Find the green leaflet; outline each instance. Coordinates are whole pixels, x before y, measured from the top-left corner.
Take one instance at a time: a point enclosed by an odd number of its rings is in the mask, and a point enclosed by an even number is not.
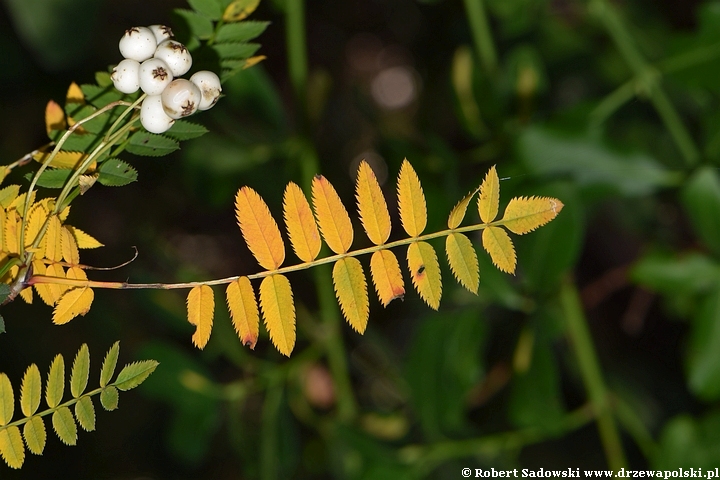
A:
[[[99,144],[103,136],[92,133],[80,133],[76,130],[73,134],[69,135],[63,144],[63,150],[70,151],[77,151],[89,153]],[[58,142],[66,132],[66,130],[58,130],[50,133],[49,138],[55,142]]]
[[[6,425],[12,421],[14,410],[14,397],[12,385],[6,374],[0,372],[0,426]]]
[[[75,171],[71,170],[63,169],[47,168],[38,178],[37,185],[44,188],[62,188]],[[28,181],[32,181],[33,174],[29,173],[24,176]]]
[[[108,104],[121,99],[124,95],[116,89],[114,87],[111,81],[110,85],[103,86],[91,84],[85,84],[80,86],[81,89],[87,101],[91,104],[98,108],[101,108]]]
[[[80,426],[86,431],[91,431],[95,430],[95,409],[90,396],[83,396],[75,405],[75,416]]]
[[[27,370],[23,378],[21,389],[21,397],[20,401],[22,414],[27,417],[33,415],[38,409],[42,395],[42,381],[38,367],[33,363]]]
[[[222,4],[217,0],[188,0],[188,4],[197,12],[203,15],[211,20],[219,20],[222,16],[223,11]]]
[[[209,39],[214,32],[213,23],[208,17],[197,13],[191,10],[181,9],[175,9],[173,12],[173,16],[178,20],[186,25],[188,31],[194,36],[200,39]]]
[[[141,156],[152,156],[156,157],[166,155],[180,148],[177,141],[162,135],[152,134],[144,130],[141,130],[132,135],[129,140],[126,149],[130,153]]]
[[[243,21],[245,22],[226,24],[222,25],[219,29],[215,38],[218,43],[231,42],[246,42],[255,38],[264,32],[267,27],[269,26],[270,22],[254,21]]]
[[[64,359],[59,353],[54,359],[51,365],[46,386],[46,401],[49,407],[52,408],[56,407],[61,402],[64,391],[64,383],[65,379],[64,374]]]
[[[87,344],[83,344],[80,348],[75,358],[72,369],[70,383],[71,393],[74,398],[78,398],[85,390],[87,386],[89,374],[89,362],[90,364],[89,350]]]
[[[18,427],[13,426],[6,429],[0,430],[0,453],[7,464],[12,468],[20,468],[24,462],[25,453],[20,432]]]
[[[229,42],[231,43],[219,43],[212,46],[212,47],[222,60],[225,59],[245,59],[255,54],[261,45],[256,43]]]
[[[125,366],[118,375],[116,380],[113,385],[123,391],[129,390],[138,386],[153,372],[159,363],[153,360],[144,360],[146,361],[134,362]]]
[[[113,386],[107,386],[101,393],[100,398],[102,406],[105,410],[110,411],[117,409],[118,407],[119,396],[117,388]]]
[[[77,426],[70,410],[68,407],[61,407],[52,414],[52,424],[56,433],[62,442],[68,445],[75,445],[77,441]]]
[[[209,131],[202,125],[183,120],[176,120],[170,129],[164,134],[168,137],[181,141],[197,138],[209,132]]]
[[[716,255],[720,255],[720,234],[718,230],[720,224],[720,180],[714,167],[706,166],[696,171],[690,178],[682,190],[682,200],[683,204],[692,224],[693,228],[704,244]]]
[[[124,186],[136,181],[138,176],[137,171],[131,166],[125,162],[116,158],[112,158],[102,163],[98,169],[99,174],[98,178],[98,182],[106,186]]]
[[[119,342],[115,342],[106,355],[102,365],[100,380],[100,387],[106,387],[110,382],[114,373],[116,366],[119,353]]]
[[[43,452],[46,442],[47,435],[44,422],[40,416],[33,416],[23,427],[23,435],[29,450],[34,454],[39,455]]]
[[[20,185],[8,185],[0,190],[0,206],[7,209],[14,199],[15,200],[18,195],[20,189]],[[9,294],[9,287],[7,287],[7,294]]]

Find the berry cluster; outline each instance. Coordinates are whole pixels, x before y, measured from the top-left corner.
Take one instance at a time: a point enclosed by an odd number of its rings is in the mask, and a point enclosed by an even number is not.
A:
[[[147,96],[142,104],[140,118],[142,125],[151,133],[163,133],[171,127],[175,120],[212,107],[219,99],[221,88],[219,76],[210,71],[199,71],[192,75],[189,80],[178,78],[188,72],[192,64],[191,54],[183,44],[172,39],[172,31],[167,26],[153,25],[148,27],[134,27],[126,31],[119,43],[119,49],[124,58],[114,69],[111,77],[115,87],[121,92],[129,94],[141,89]]]

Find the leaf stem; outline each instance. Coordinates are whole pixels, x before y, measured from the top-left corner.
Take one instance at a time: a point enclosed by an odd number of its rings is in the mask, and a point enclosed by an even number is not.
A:
[[[494,74],[497,68],[497,55],[487,15],[485,9],[484,0],[464,0],[465,7],[471,29],[476,51],[480,59],[486,74],[490,75]]]
[[[561,284],[560,297],[561,305],[567,325],[567,329],[575,354],[590,402],[595,412],[598,429],[609,467],[616,472],[622,468],[626,468],[627,464],[620,437],[610,406],[607,388],[604,382],[599,363],[576,287],[571,280],[566,280]]]

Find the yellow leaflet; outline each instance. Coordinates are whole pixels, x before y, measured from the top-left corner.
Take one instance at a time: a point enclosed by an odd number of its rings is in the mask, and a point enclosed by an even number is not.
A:
[[[12,201],[7,209],[8,211],[12,209],[16,210],[20,216],[24,216],[24,210],[26,197],[26,193],[22,193],[24,194],[18,196]],[[34,203],[37,191],[33,191],[30,196],[30,200],[29,204],[31,205]]]
[[[5,373],[0,373],[0,425],[4,426],[11,422],[14,412],[14,394],[12,385],[8,377]]]
[[[70,279],[81,280],[88,280],[87,276],[84,270],[77,266],[73,266],[68,269],[66,273],[66,278]]]
[[[63,109],[59,104],[54,101],[50,100],[46,106],[45,115],[45,122],[47,134],[50,135],[52,131],[61,130],[65,130],[67,126]]]
[[[312,185],[312,193],[314,210],[323,237],[332,251],[338,254],[346,253],[350,249],[353,239],[353,230],[350,218],[337,193],[334,188],[327,180],[324,176],[317,175],[313,178]]]
[[[35,364],[31,364],[26,371],[23,377],[21,389],[21,397],[20,402],[21,406],[21,410],[24,416],[28,417],[34,414],[38,410],[42,395],[42,385],[41,376],[38,368]]]
[[[84,315],[89,311],[94,298],[94,293],[92,289],[88,287],[80,287],[71,289],[64,293],[56,305],[53,314],[53,323],[60,325],[67,323],[78,315]]]
[[[58,304],[57,303],[65,292],[70,288],[69,286],[51,283],[47,285],[49,290],[53,304]],[[51,264],[47,265],[45,275],[50,277],[54,277],[65,278],[66,276],[63,267],[58,264]]]
[[[71,206],[69,205],[63,209],[58,215],[60,219],[63,223],[66,221],[70,211]],[[54,207],[54,203],[55,205],[54,199],[50,199],[52,202],[52,206],[50,202],[48,202],[48,211],[52,210]]]
[[[446,252],[449,264],[454,275],[463,286],[473,293],[477,293],[479,285],[479,266],[476,252],[470,240],[464,235],[460,233],[453,233],[446,237]]]
[[[304,262],[311,262],[316,258],[321,248],[321,241],[317,226],[308,202],[303,192],[297,184],[290,182],[286,187],[283,198],[283,203],[284,217],[289,237],[294,251],[298,258]]]
[[[17,216],[14,211],[10,211],[5,219],[3,236],[4,238],[4,250],[12,254],[18,254],[19,252],[18,243],[19,241],[17,233]]]
[[[50,163],[49,166],[56,168],[73,170],[79,167],[82,162],[87,158],[87,154],[82,152],[66,151],[62,150],[58,152]],[[51,154],[50,150],[45,152],[38,152],[33,155],[33,159],[43,164]],[[88,168],[88,171],[94,171],[97,166],[97,162],[93,161]]]
[[[104,245],[88,234],[81,230],[75,227],[70,226],[66,226],[70,231],[73,235],[76,241],[77,245],[79,249],[92,249],[104,246]]]
[[[381,303],[385,308],[393,300],[397,298],[403,298],[405,292],[403,279],[397,258],[391,250],[381,250],[373,253],[370,263],[371,276]]]
[[[54,306],[58,299],[58,296],[54,295],[50,288],[50,284],[43,283],[33,284],[33,286],[38,295],[44,303],[50,306]],[[44,264],[39,260],[35,259],[32,263],[33,269],[33,275],[46,275],[47,270]]]
[[[84,104],[85,102],[84,96],[82,91],[80,87],[74,82],[72,82],[69,87],[66,96],[66,103],[71,104]]]
[[[261,55],[257,56],[254,56],[246,59],[242,69],[247,69],[263,61],[267,58],[265,55]]]
[[[44,258],[57,262],[62,261],[62,245],[61,243],[62,225],[57,215],[52,215],[50,218],[43,242],[45,246]]]
[[[20,187],[19,185],[10,185],[1,189],[0,190],[0,206],[7,209],[18,196]]]
[[[214,295],[211,287],[207,285],[200,285],[193,288],[188,295],[187,300],[187,313],[189,323],[197,327],[195,332],[192,337],[192,341],[198,348],[203,349],[209,340],[213,324],[214,310]]]
[[[76,265],[80,263],[78,246],[74,236],[66,226],[61,227],[61,237],[60,235],[61,242],[62,258],[68,263],[72,265]]]
[[[360,219],[367,234],[369,239],[376,245],[380,245],[386,242],[391,232],[391,221],[386,202],[382,191],[375,175],[369,164],[364,159],[359,166],[356,184],[356,196],[358,204]]]
[[[349,324],[358,332],[362,334],[366,328],[369,316],[369,304],[367,286],[363,270],[359,260],[353,257],[346,257],[339,260],[334,264],[332,274],[336,295],[343,313]]]
[[[28,288],[24,288],[19,294],[19,295],[26,303],[31,304],[32,304],[33,300],[33,294],[32,289]]]
[[[0,208],[0,252],[8,252],[8,249],[5,244],[5,234],[4,234],[6,218],[6,213],[4,208]]]
[[[284,245],[277,224],[271,214],[267,205],[257,192],[249,187],[243,187],[237,192],[235,204],[237,220],[244,238],[250,250],[262,267],[268,270],[275,270],[283,263],[285,254]]]
[[[502,221],[504,226],[509,230],[516,234],[523,234],[528,233],[546,224],[555,218],[565,205],[559,200],[554,198],[544,197],[516,197],[511,199],[505,211]]]
[[[7,464],[12,468],[17,469],[21,468],[24,462],[25,454],[24,447],[19,429],[16,425],[5,429],[0,430],[0,453]]]
[[[407,233],[412,237],[420,235],[426,226],[427,218],[426,200],[418,176],[409,162],[405,159],[401,166],[398,179],[398,196],[400,217],[403,226]]]
[[[259,334],[259,312],[253,289],[250,280],[246,277],[241,277],[237,280],[229,284],[226,291],[227,302],[235,330],[241,340],[242,344],[254,350]]]
[[[260,286],[260,302],[266,327],[269,333],[272,343],[280,353],[289,357],[295,345],[296,336],[295,319],[295,311],[290,283],[284,275],[275,274],[264,278]]]
[[[474,196],[479,190],[479,188],[474,191],[470,193],[457,203],[450,213],[448,220],[448,226],[450,229],[454,229],[458,227],[464,219],[468,205]]]
[[[482,236],[483,246],[490,256],[493,263],[499,270],[508,273],[513,274],[516,266],[516,256],[513,244],[507,232],[501,228],[497,227],[489,227],[483,230]]]
[[[489,223],[493,221],[497,215],[499,206],[499,179],[494,165],[487,173],[480,187],[480,195],[478,199],[478,208],[481,220],[485,223]]]
[[[235,0],[226,7],[222,18],[224,22],[238,22],[246,18],[255,11],[261,0]]]
[[[35,203],[30,210],[30,213],[26,224],[25,237],[25,248],[29,247],[33,244],[43,225],[47,217],[47,212],[44,206],[40,203]],[[42,249],[42,243],[40,243],[41,250],[40,254],[40,258],[43,258],[44,252]]]
[[[43,452],[46,442],[46,432],[44,423],[41,417],[37,416],[33,416],[23,427],[23,436],[24,436],[29,450],[34,454],[39,455]]]
[[[432,246],[425,241],[411,243],[408,248],[407,253],[408,266],[413,284],[416,289],[425,302],[432,308],[438,310],[442,292],[442,285],[440,269],[436,253]]]

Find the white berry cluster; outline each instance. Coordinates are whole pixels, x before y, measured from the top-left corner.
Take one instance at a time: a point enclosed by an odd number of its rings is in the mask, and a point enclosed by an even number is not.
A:
[[[187,80],[179,77],[188,72],[192,64],[191,54],[183,44],[172,39],[172,31],[168,27],[161,25],[153,25],[148,27],[134,27],[126,31],[119,43],[119,49],[124,58],[114,69],[111,77],[115,87],[121,92],[129,94],[141,89],[147,96],[141,106],[140,120],[145,129],[152,133],[163,133],[171,127],[175,120],[212,107],[219,98],[221,90],[220,80],[216,74],[210,71],[198,71]]]

